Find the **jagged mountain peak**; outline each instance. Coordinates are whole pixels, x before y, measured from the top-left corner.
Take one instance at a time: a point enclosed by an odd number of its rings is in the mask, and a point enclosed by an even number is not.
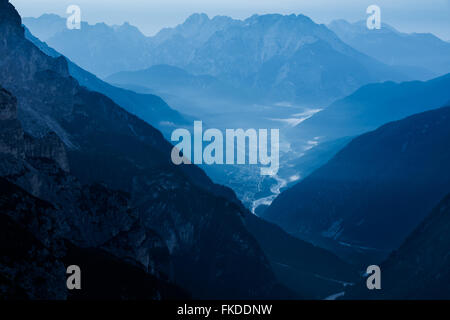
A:
[[[52,13],[45,13],[40,16],[39,15],[39,19],[43,19],[58,20],[63,20],[65,19],[60,16],[56,14]]]
[[[147,41],[147,37],[135,26],[129,23],[129,22],[125,22],[121,25],[117,26],[113,26],[112,29],[120,34],[122,34],[127,37],[129,37],[138,41]]]
[[[331,30],[335,31],[339,31],[346,32],[352,34],[357,33],[368,34],[372,33],[381,34],[387,34],[394,33],[400,35],[401,33],[395,28],[389,24],[381,21],[381,25],[380,29],[368,29],[366,24],[367,24],[366,20],[358,20],[354,22],[350,22],[344,19],[337,19],[332,21],[327,25]]]
[[[209,75],[217,78],[232,87],[238,87],[260,99],[272,101],[293,101],[305,103],[327,103],[338,97],[344,96],[363,84],[385,80],[404,80],[408,79],[400,71],[394,70],[355,50],[343,42],[323,24],[317,24],[304,14],[269,14],[255,15],[243,20],[222,16],[209,17],[203,13],[196,13],[187,18],[184,22],[172,28],[165,28],[152,37],[143,37],[135,27],[124,27],[110,28],[106,35],[102,32],[94,32],[95,27],[89,27],[79,32],[61,32],[50,38],[48,44],[88,71],[105,78],[117,72],[142,70],[154,65],[166,64],[182,68],[194,75]],[[30,31],[39,38],[46,36],[44,26],[30,23]]]
[[[255,14],[244,20],[244,21],[249,22],[271,22],[288,21],[303,22],[312,24],[316,24],[312,19],[305,15],[301,14],[295,14],[293,13],[288,15],[276,13],[272,13],[274,14]]]
[[[187,24],[201,24],[211,20],[210,19],[208,15],[204,13],[194,13],[187,18],[184,23]]]

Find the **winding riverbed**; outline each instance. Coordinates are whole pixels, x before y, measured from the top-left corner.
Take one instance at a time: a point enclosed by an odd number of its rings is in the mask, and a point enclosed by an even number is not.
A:
[[[271,177],[276,180],[276,183],[271,186],[269,190],[273,193],[272,194],[268,196],[254,200],[252,204],[252,208],[251,209],[252,213],[255,213],[257,207],[261,205],[270,205],[277,196],[281,193],[281,189],[287,186],[287,180],[282,178],[277,175]]]

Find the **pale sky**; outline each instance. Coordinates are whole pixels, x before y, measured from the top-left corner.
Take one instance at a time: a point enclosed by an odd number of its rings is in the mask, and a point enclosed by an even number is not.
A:
[[[404,32],[430,32],[446,40],[450,40],[450,0],[306,0],[11,0],[22,16],[32,16],[37,17],[44,13],[55,13],[65,17],[67,7],[72,4],[80,6],[82,13],[82,19],[92,24],[99,22],[104,22],[108,24],[120,24],[127,22],[138,27],[145,35],[152,35],[164,27],[171,27],[183,22],[191,13],[202,12],[206,13],[211,17],[218,15],[225,15],[240,19],[245,18],[253,14],[276,13],[289,14],[293,13],[297,14],[301,13],[308,16],[318,23],[327,23],[334,19],[342,18],[352,22],[366,18],[366,8],[373,4],[380,6],[382,22],[385,22]]]

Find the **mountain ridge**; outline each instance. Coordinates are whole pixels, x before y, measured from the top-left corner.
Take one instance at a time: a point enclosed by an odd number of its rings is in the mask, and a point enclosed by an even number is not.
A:
[[[345,42],[360,51],[389,65],[396,66],[406,71],[405,67],[409,67],[412,75],[415,79],[426,80],[450,72],[450,44],[430,33],[404,33],[383,22],[380,29],[368,30],[365,21],[359,21],[352,23],[342,19],[333,21],[327,26],[332,30]]]
[[[365,85],[346,97],[335,101],[322,111],[317,113],[297,126],[296,134],[310,138],[320,136],[325,140],[333,140],[344,137],[352,137],[373,130],[387,122],[399,120],[410,115],[441,107],[450,101],[450,95],[446,89],[450,84],[450,73],[427,81],[410,81],[398,83],[392,82],[377,83]]]
[[[448,152],[450,107],[443,107],[410,116],[401,120],[388,123],[373,131],[361,135],[351,141],[328,162],[296,185],[281,194],[264,213],[263,217],[279,225],[289,232],[323,246],[335,252],[343,247],[365,248],[384,252],[383,256],[400,245],[408,233],[412,231],[432,208],[450,189],[450,169],[447,165],[450,154]],[[379,236],[379,231],[383,229],[383,236]]]
[[[182,114],[172,109],[158,96],[151,94],[141,94],[113,86],[103,81],[92,74],[84,70],[68,59],[64,57],[67,61],[70,75],[74,77],[81,85],[93,91],[99,92],[107,96],[131,113],[136,115],[148,123],[162,131],[165,136],[169,137],[174,126],[180,127],[187,126],[188,122]],[[38,47],[42,51],[48,55],[55,58],[63,56],[55,50],[49,47],[31,34],[26,27],[25,32],[25,37]]]
[[[114,35],[114,28],[109,26],[108,37],[103,36],[103,27],[96,32],[94,26],[89,26],[76,32],[64,29],[47,40],[48,44],[87,70],[102,77],[121,71],[135,71],[145,69],[153,65],[165,64],[182,68],[195,75],[208,74],[237,87],[244,87],[255,96],[262,96],[277,102],[282,98],[307,102],[330,102],[335,98],[342,97],[364,84],[375,81],[408,79],[403,74],[355,50],[343,42],[324,25],[315,24],[311,19],[303,15],[282,15],[278,14],[254,15],[244,20],[236,20],[221,16],[211,18],[201,14],[193,14],[183,23],[174,28],[165,28],[153,37],[137,36],[129,40],[118,34]],[[126,52],[119,48],[114,49],[110,46],[125,43],[131,41]],[[39,28],[29,29],[38,37]],[[116,40],[105,43],[105,39],[117,36]],[[103,37],[95,42],[95,32]],[[274,77],[266,78],[267,72],[274,73]],[[317,46],[313,46],[316,41],[327,45]],[[318,87],[322,89],[321,94],[316,92]],[[300,58],[305,59],[306,63],[302,63]],[[107,66],[115,68],[106,70]]]

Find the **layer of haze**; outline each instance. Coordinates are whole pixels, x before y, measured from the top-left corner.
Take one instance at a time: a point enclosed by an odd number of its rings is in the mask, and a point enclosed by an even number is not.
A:
[[[373,3],[381,7],[382,21],[392,25],[401,31],[408,32],[430,32],[446,40],[450,40],[450,0],[306,0],[126,0],[11,0],[22,16],[30,16],[37,17],[45,13],[55,13],[66,17],[66,7],[73,4],[80,6],[82,10],[82,19],[92,24],[99,22],[104,22],[108,24],[121,24],[125,22],[135,25],[143,32],[148,35],[154,34],[162,28],[174,26],[183,22],[191,13],[202,12],[206,13],[211,17],[217,15],[225,15],[241,19],[245,18],[253,14],[278,13],[286,14],[301,13],[311,17],[316,23],[327,23],[332,20],[342,18],[352,22],[366,18],[366,8]]]

